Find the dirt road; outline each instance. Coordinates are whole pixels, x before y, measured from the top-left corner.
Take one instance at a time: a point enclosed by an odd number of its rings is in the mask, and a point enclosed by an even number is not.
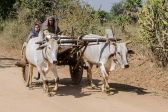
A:
[[[102,94],[99,89],[93,90],[91,89],[85,84],[86,80],[84,79],[80,85],[75,86],[71,84],[69,73],[66,67],[61,68],[58,72],[60,77],[60,86],[57,94],[52,97],[48,97],[46,93],[43,92],[41,87],[36,87],[32,90],[27,89],[23,82],[21,75],[21,69],[13,66],[13,62],[16,60],[10,59],[0,59],[0,112],[168,112],[168,100],[165,99],[158,96],[155,96],[147,90],[127,85],[116,83],[110,83],[111,86],[116,89],[116,93],[112,95]],[[97,79],[93,81],[99,84],[100,80]],[[114,81],[109,81],[112,82]]]

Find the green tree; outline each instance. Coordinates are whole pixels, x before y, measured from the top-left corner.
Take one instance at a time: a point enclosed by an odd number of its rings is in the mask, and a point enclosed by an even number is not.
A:
[[[91,33],[91,32],[100,34],[101,33],[97,30],[99,29],[98,27],[100,24],[100,16],[98,12],[93,10],[90,5],[86,4],[81,5],[81,4],[80,0],[71,0],[73,1],[65,0],[61,0],[58,5],[58,10],[57,8],[56,13],[60,19],[60,23],[61,29],[63,29],[67,34],[71,34],[71,30],[73,26],[74,34],[75,35],[84,34]]]
[[[124,13],[123,2],[122,1],[118,3],[115,3],[112,7],[110,11],[110,13],[114,16],[122,15]]]
[[[6,19],[9,15],[12,9],[13,9],[13,4],[17,1],[15,0],[1,0],[0,3],[0,18],[2,19]]]
[[[123,6],[125,13],[125,14],[129,16],[131,21],[129,22],[133,23],[131,22],[135,23],[137,22],[137,20],[138,16],[137,18],[137,12],[138,12],[141,7],[142,9],[142,0],[127,0],[123,1]]]
[[[127,10],[125,11],[132,12],[137,12],[140,7],[141,9],[142,5],[142,0],[126,0],[124,1],[123,2],[123,7]]]
[[[7,24],[3,24],[2,26],[5,26],[3,32],[1,35],[4,39],[2,40],[7,40],[11,41],[4,44],[11,47],[15,46],[17,48],[21,45],[27,36],[28,33],[31,29],[33,25],[36,20],[41,20],[39,21],[44,22],[44,18],[48,15],[52,15],[57,16],[59,20],[59,25],[62,32],[66,35],[72,35],[76,37],[83,34],[93,33],[100,34],[104,34],[104,30],[100,23],[100,17],[104,17],[104,12],[100,14],[96,11],[94,11],[92,7],[88,4],[82,4],[81,6],[81,1],[79,0],[16,0],[15,4],[13,6],[14,10],[12,13],[15,18],[11,18],[6,20],[8,22],[2,22]],[[1,23],[0,25],[0,29],[1,29]]]
[[[99,11],[98,12],[98,13],[101,25],[102,25],[108,20],[106,19],[110,19],[108,17],[108,13],[105,11],[101,10]]]
[[[123,7],[124,1],[122,1],[113,5],[110,11],[112,16],[112,20],[121,27],[121,30],[124,34],[126,32],[125,30],[125,26],[128,22],[129,24],[129,19],[130,19],[128,15],[124,12],[127,12],[124,10],[127,10]]]
[[[58,2],[58,0],[21,0],[21,9],[26,8],[30,11],[30,15],[31,14],[29,18],[35,19],[36,18],[42,21],[43,21],[46,15],[53,15],[55,10],[56,10]]]

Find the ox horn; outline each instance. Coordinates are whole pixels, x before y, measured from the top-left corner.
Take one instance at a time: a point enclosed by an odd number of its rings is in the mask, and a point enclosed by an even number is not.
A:
[[[47,43],[41,45],[36,49],[39,50],[40,50],[47,46]]]
[[[43,44],[47,41],[43,40],[41,41],[39,41],[34,44],[37,44],[42,45]]]
[[[124,43],[129,44],[133,42],[130,40],[128,40]]]

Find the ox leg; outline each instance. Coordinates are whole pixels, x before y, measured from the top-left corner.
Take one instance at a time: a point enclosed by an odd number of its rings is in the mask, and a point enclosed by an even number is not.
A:
[[[33,71],[33,66],[34,65],[30,64],[30,71],[31,69],[30,73],[30,77],[29,88],[32,88],[32,83]]]
[[[103,63],[100,63],[99,66],[103,79],[102,92],[106,92],[109,91],[110,87],[108,83],[108,77],[109,75],[106,71],[105,67]]]
[[[116,64],[117,63],[113,62],[111,63],[110,72],[111,72],[115,70]]]
[[[52,71],[54,75],[55,83],[55,85],[53,89],[53,92],[56,92],[58,89],[58,85],[59,79],[57,71],[57,66],[55,64],[51,66]]]
[[[86,66],[88,66],[87,71],[87,78],[89,83],[92,88],[95,88],[96,87],[92,80],[92,71],[91,70],[93,66],[93,64],[91,64],[87,62],[86,61]]]
[[[30,85],[31,79],[31,77],[33,73],[32,74],[33,68],[33,67],[30,63],[28,66],[28,78],[26,84],[27,87],[30,87],[31,83]]]
[[[30,75],[30,63],[28,66],[28,77],[26,83],[26,87],[29,87]]]
[[[43,89],[45,92],[49,92],[49,90],[46,77],[44,69],[43,71],[41,67],[37,67],[38,71],[40,74],[41,76],[42,74],[43,85]]]
[[[44,67],[43,71],[44,69],[45,74],[49,74],[48,73],[51,69],[51,65],[49,64],[48,63],[46,67]]]

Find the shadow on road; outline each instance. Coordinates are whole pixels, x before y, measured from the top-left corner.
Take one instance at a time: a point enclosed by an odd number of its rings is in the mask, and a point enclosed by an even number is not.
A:
[[[2,58],[1,56],[0,61],[0,68],[5,68],[14,67],[15,65],[14,66],[15,62],[19,59],[9,58]]]
[[[136,94],[141,95],[149,94],[152,92],[148,92],[146,91],[148,90],[143,88],[130,85],[117,83],[110,83],[110,85],[109,83],[110,87],[114,89],[113,92],[114,90],[117,94],[119,91],[128,92],[138,93]]]
[[[61,96],[67,96],[71,95],[75,97],[76,98],[78,98],[91,95],[91,93],[87,93],[83,91],[84,85],[83,87],[83,83],[76,85],[73,84],[71,79],[69,78],[65,78],[63,79],[60,80],[61,87],[60,85],[58,91],[56,95]]]
[[[72,82],[70,78],[63,78],[65,79],[61,79],[59,83],[59,87],[58,90],[56,94],[58,96],[75,96],[73,97],[78,98],[91,95],[94,92],[101,92],[101,87],[100,89],[101,83],[100,85],[101,80],[94,79],[93,81],[94,83],[98,88],[94,89],[86,89],[86,87],[88,87],[87,79],[85,78],[83,78],[83,79],[79,85],[76,85],[72,84]],[[111,93],[114,93],[110,95],[118,94],[120,91],[125,92],[137,93],[137,95],[142,95],[149,94],[151,93],[146,91],[148,90],[140,87],[138,87],[125,84],[117,83],[109,83],[110,87],[112,88]],[[42,82],[38,82],[40,81],[33,83],[34,87],[34,89],[42,88]],[[50,87],[53,87],[54,85],[54,80],[50,80],[49,83],[48,83]],[[85,91],[82,90],[85,89]]]
[[[58,90],[56,94],[58,96],[75,96],[73,97],[78,98],[91,95],[91,93],[87,93],[83,91],[83,85],[82,83],[78,85],[74,85],[71,80],[70,78],[63,78],[65,79],[60,79],[59,84]],[[33,88],[36,89],[42,89],[42,85],[43,85],[42,81],[36,81],[38,82],[33,82]],[[50,88],[50,91],[54,86],[54,82],[55,84],[54,80],[50,80],[49,82],[48,80],[48,84]]]
[[[111,89],[110,91],[114,93],[112,95],[119,93],[121,91],[126,92],[137,93],[138,95],[142,95],[149,94],[152,92],[147,92],[147,89],[140,87],[138,87],[126,84],[116,83],[109,83],[109,85]],[[101,83],[100,85],[101,81],[102,80],[95,79],[94,78],[93,83],[100,88],[101,87]],[[86,79],[84,79],[84,82],[86,82]]]
[[[5,57],[2,58],[1,56],[0,60],[15,60],[15,61],[19,59],[11,58],[3,58]]]

